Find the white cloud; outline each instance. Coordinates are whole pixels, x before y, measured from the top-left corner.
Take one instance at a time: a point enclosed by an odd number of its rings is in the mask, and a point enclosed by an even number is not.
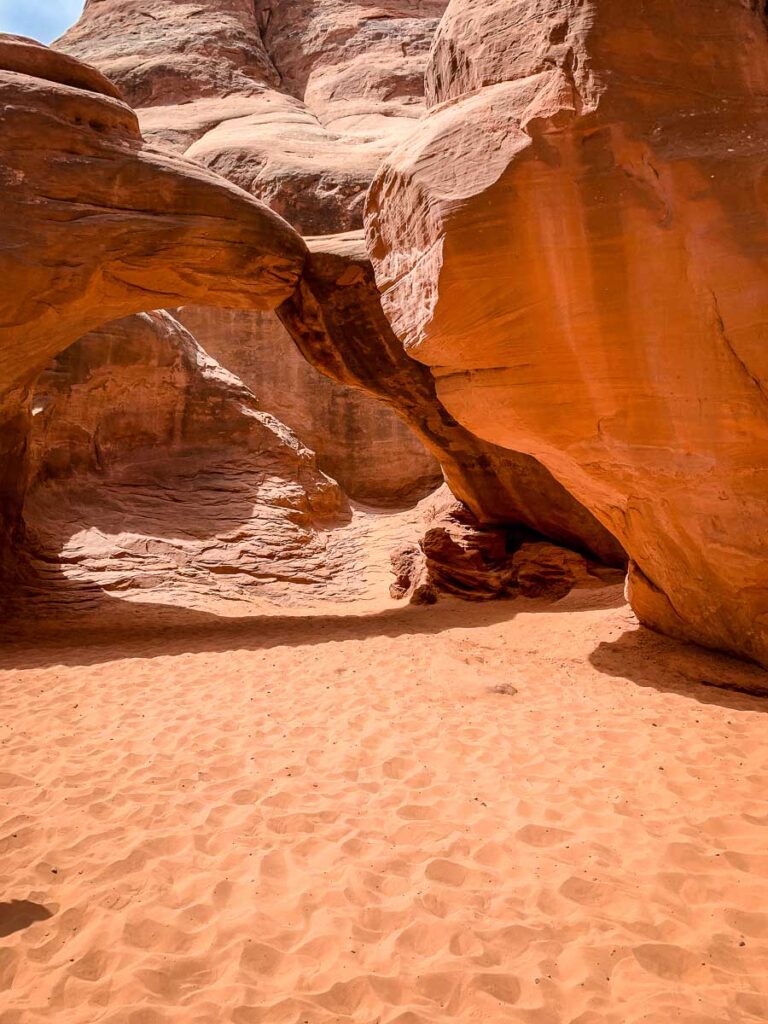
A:
[[[44,42],[50,42],[59,36],[77,20],[81,13],[84,5],[84,0],[0,0],[0,32],[29,36]]]

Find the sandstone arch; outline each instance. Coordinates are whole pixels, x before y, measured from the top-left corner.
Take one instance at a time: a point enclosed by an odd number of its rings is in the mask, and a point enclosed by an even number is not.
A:
[[[20,506],[24,492],[29,386],[54,355],[99,324],[133,313],[191,301],[270,310],[292,293],[307,252],[299,235],[274,213],[226,181],[175,156],[152,149],[143,141],[134,112],[116,96],[114,87],[96,71],[28,40],[5,36],[0,41],[0,91],[2,114],[0,278],[0,487],[2,567],[9,570],[18,536]]]

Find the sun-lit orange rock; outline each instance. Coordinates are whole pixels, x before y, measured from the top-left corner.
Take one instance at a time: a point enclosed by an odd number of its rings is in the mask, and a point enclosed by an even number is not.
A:
[[[0,39],[0,222],[0,507],[4,521],[0,533],[5,540],[14,533],[24,488],[29,387],[50,359],[95,326],[130,313],[193,302],[270,310],[292,293],[305,258],[304,242],[286,222],[238,188],[182,158],[152,149],[143,141],[135,115],[97,71],[30,41],[3,35]],[[0,542],[0,562],[5,565],[9,545]]]
[[[761,5],[733,0],[671,4],[657,0],[631,5],[618,0],[452,0],[434,43],[426,90],[433,108],[417,133],[388,159],[371,189],[366,229],[386,313],[409,353],[432,367],[441,401],[470,432],[502,446],[528,452],[541,462],[623,542],[631,557],[630,596],[643,621],[665,631],[766,662],[768,658],[768,364],[766,337],[766,144],[768,140],[768,33]]]
[[[307,239],[310,253],[295,293],[277,312],[306,359],[333,380],[361,390],[385,403],[408,425],[440,463],[451,492],[465,504],[482,524],[514,524],[594,555],[611,565],[626,565],[625,554],[616,540],[535,458],[485,442],[459,424],[441,403],[430,371],[404,351],[385,316],[361,232]]]
[[[447,0],[396,1],[378,5],[360,0],[234,0],[191,7],[185,0],[173,0],[159,5],[153,0],[89,0],[79,22],[57,42],[56,46],[96,66],[122,89],[127,100],[137,109],[144,133],[205,165],[259,197],[305,234],[331,233],[361,227],[364,195],[380,162],[415,127],[424,110],[424,72],[430,45]]]

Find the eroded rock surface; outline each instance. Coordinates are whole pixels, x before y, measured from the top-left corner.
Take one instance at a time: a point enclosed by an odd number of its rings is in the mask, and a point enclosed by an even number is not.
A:
[[[350,498],[368,505],[393,508],[410,506],[439,487],[443,479],[439,464],[414,432],[386,405],[360,390],[341,385],[315,368],[299,351],[276,314],[187,306],[175,313],[206,350],[234,373],[254,392],[262,409],[266,409],[293,430],[305,444],[317,452],[319,468],[335,479]]]
[[[424,72],[428,51],[447,0],[372,5],[361,0],[236,0],[204,5],[172,0],[158,8],[154,0],[89,0],[79,22],[56,45],[98,67],[118,84],[138,112],[145,133],[211,168],[262,199],[305,234],[329,233],[361,227],[364,194],[382,158],[413,129],[424,108]]]
[[[246,594],[257,585],[259,597],[284,596],[284,582],[309,595],[342,569],[344,557],[329,550],[324,531],[348,518],[346,502],[337,484],[319,471],[315,457],[282,423],[260,410],[251,391],[203,351],[191,334],[168,314],[152,312],[119,320],[85,336],[65,351],[36,383],[29,448],[29,481],[24,509],[26,546],[34,564],[37,588],[51,589],[59,599],[92,596],[94,590],[110,592],[140,589],[168,594],[185,588],[201,596],[219,593]]]
[[[644,622],[670,633],[768,663],[768,350],[763,312],[766,302],[765,191],[768,132],[768,36],[761,4],[724,0],[715,14],[707,1],[629,5],[618,0],[452,0],[435,41],[427,89],[433,108],[418,132],[387,160],[371,191],[366,228],[386,313],[409,353],[433,369],[441,402],[473,435],[535,456],[622,541],[633,559],[630,596]]]
[[[87,0],[81,18],[56,45],[101,69],[120,89],[126,100],[134,107],[187,102],[210,97],[217,99],[226,95],[253,95],[279,83],[279,76],[263,47],[252,0],[220,0],[198,3],[187,0],[166,0],[161,4],[140,0]]]
[[[117,97],[115,87],[95,70],[28,40],[3,35],[0,39],[0,89],[2,132],[0,211],[0,447],[0,568],[8,572],[19,537],[19,514],[25,487],[30,385],[53,357],[89,330],[113,318],[155,307],[193,302],[270,310],[292,292],[305,257],[305,244],[289,225],[247,194],[200,167],[145,145],[134,112]]]
[[[405,353],[384,315],[370,262],[360,233],[308,239],[310,255],[295,294],[277,311],[307,360],[340,383],[361,389],[385,403],[410,426],[440,463],[450,489],[482,523],[519,524],[559,542],[592,553],[609,564],[624,564],[624,552],[609,532],[558,483],[547,470],[534,459],[484,442],[461,426],[445,408],[436,394],[435,381],[428,369]]]

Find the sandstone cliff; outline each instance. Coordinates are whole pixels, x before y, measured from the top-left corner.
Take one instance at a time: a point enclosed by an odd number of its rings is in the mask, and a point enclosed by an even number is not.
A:
[[[151,0],[89,0],[79,22],[56,45],[101,69],[137,109],[144,133],[213,169],[269,204],[304,234],[328,233],[361,227],[364,195],[382,158],[413,129],[424,110],[424,72],[430,45],[447,0],[398,1],[376,6],[362,0],[231,0],[215,4],[191,5],[185,0],[170,0],[159,7]]]
[[[389,157],[371,190],[366,229],[387,316],[411,355],[432,367],[442,403],[472,433],[501,446],[526,451],[538,459],[623,542],[632,559],[630,599],[643,621],[665,631],[766,662],[768,658],[768,370],[763,309],[766,302],[765,193],[768,79],[768,42],[765,19],[757,4],[726,0],[714,11],[706,1],[628,5],[617,0],[472,0],[452,0],[435,41],[426,82],[432,109],[417,133]]]

